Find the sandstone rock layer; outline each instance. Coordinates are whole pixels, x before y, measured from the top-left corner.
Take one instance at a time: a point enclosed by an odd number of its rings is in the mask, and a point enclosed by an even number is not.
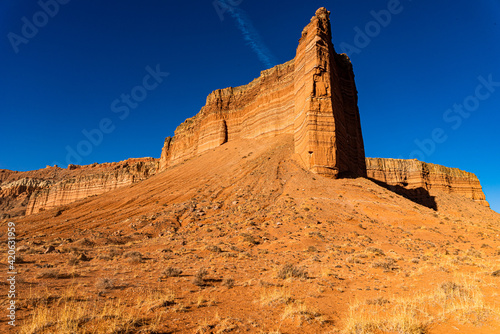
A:
[[[42,170],[29,172],[14,172],[0,169],[0,218],[8,218],[26,214],[31,214],[66,205],[79,200],[130,185],[166,170],[190,159],[196,158],[223,145],[233,145],[238,142],[252,145],[259,140],[270,141],[280,136],[289,138],[294,161],[314,173],[334,178],[347,177],[368,177],[380,184],[421,204],[437,210],[434,196],[444,192],[462,196],[488,206],[476,175],[456,169],[412,160],[378,159],[365,158],[357,94],[352,64],[346,55],[336,53],[332,41],[329,13],[325,8],[320,8],[302,32],[294,59],[262,72],[260,76],[244,86],[216,90],[207,97],[205,105],[198,114],[182,123],[176,130],[174,137],[166,137],[159,162],[152,158],[132,159],[118,163],[83,166],[70,165],[67,169],[51,167]],[[217,164],[228,163],[217,160]]]
[[[425,191],[434,196],[439,195],[439,192],[443,192],[462,196],[473,200],[485,206],[489,206],[484,194],[478,178],[472,173],[466,172],[456,168],[450,168],[439,165],[413,160],[390,159],[374,158],[367,158],[366,161],[368,178],[384,183],[390,186],[399,186],[408,189],[420,189]]]
[[[71,203],[84,198],[102,193],[143,180],[155,174],[158,168],[158,160],[150,158],[132,159],[117,163],[109,163],[80,166],[71,165],[66,169],[51,167],[35,171],[23,172],[17,172],[5,170],[0,170],[0,213],[3,218],[7,218],[35,213]]]
[[[329,13],[325,8],[320,8],[302,33],[295,59],[262,72],[260,77],[245,86],[216,90],[208,96],[206,104],[196,116],[187,120],[176,129],[174,138],[166,138],[160,161],[160,170],[162,170],[231,141],[239,139],[253,139],[284,134],[293,134],[295,151],[302,163],[313,172],[334,177],[345,176],[366,176],[364,149],[357,103],[357,92],[351,63],[346,55],[340,55],[335,52],[332,41]]]
[[[34,192],[31,196],[26,211],[27,215],[68,204],[90,196],[99,195],[117,188],[130,185],[134,183],[145,179],[153,175],[157,172],[158,162],[152,159],[139,159],[131,160],[116,164],[106,164],[100,165],[100,168],[92,172],[65,179],[48,187],[43,188]]]

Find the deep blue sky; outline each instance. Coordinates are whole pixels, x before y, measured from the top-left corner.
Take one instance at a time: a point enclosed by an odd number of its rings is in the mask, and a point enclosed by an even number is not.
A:
[[[163,142],[183,120],[196,114],[205,103],[206,95],[216,89],[248,83],[270,64],[283,63],[293,58],[301,32],[318,7],[325,6],[332,12],[333,39],[337,52],[343,52],[347,44],[360,47],[351,56],[356,76],[366,153],[369,157],[419,158],[425,161],[462,169],[478,174],[491,207],[500,212],[499,143],[500,84],[478,90],[481,100],[472,98],[481,82],[479,77],[500,83],[500,6],[497,0],[458,1],[454,0],[401,0],[399,6],[392,7],[391,21],[383,27],[375,25],[371,11],[379,12],[398,0],[320,1],[219,0],[235,6],[221,14],[214,8],[213,1],[117,0],[64,0],[57,13],[46,22],[37,1],[5,0],[0,3],[0,73],[1,129],[0,168],[19,170],[39,169],[48,164],[67,165],[67,146],[75,150],[85,138],[81,131],[98,128],[102,119],[109,119],[113,131],[104,135],[100,144],[91,146],[89,154],[81,157],[81,164],[123,160],[130,157],[159,156]],[[160,71],[170,74],[125,117],[123,113],[113,113],[111,106],[113,101],[142,83],[148,66],[154,69],[159,63]],[[13,35],[22,36],[23,17],[33,24],[34,16],[40,26],[37,34],[20,42]],[[465,102],[471,111],[466,117],[447,110]],[[367,23],[372,37],[369,42],[356,40],[357,31],[366,31]],[[435,130],[440,132],[434,150],[429,142]],[[425,150],[417,147],[416,140],[426,144]],[[16,53],[9,38],[18,42]]]

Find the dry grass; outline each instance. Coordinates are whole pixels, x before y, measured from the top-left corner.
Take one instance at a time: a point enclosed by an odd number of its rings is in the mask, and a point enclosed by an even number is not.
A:
[[[446,281],[439,285],[435,290],[428,294],[413,295],[412,297],[387,299],[382,297],[364,302],[356,302],[351,305],[345,325],[345,332],[350,333],[363,334],[385,332],[393,332],[413,334],[421,334],[428,333],[431,324],[452,321],[457,321],[463,323],[470,323],[476,326],[482,326],[491,316],[498,316],[499,312],[486,304],[480,289],[473,282],[470,278],[465,277],[454,281]]]
[[[278,270],[277,274],[277,278],[281,279],[298,278],[306,278],[309,276],[308,275],[307,271],[303,268],[296,267],[295,265],[291,264],[285,264]]]
[[[193,281],[193,284],[200,287],[203,287],[207,285],[207,280],[208,272],[206,269],[202,268],[201,267],[195,275],[195,277]]]
[[[80,276],[77,272],[73,271],[69,272],[61,272],[60,270],[54,269],[47,269],[36,275],[37,280],[38,279],[65,279],[74,278]]]
[[[165,278],[172,277],[179,277],[182,273],[183,271],[177,268],[171,267],[167,267],[163,272],[163,277],[167,277]]]
[[[142,262],[143,261],[143,257],[142,253],[135,251],[130,251],[128,252],[123,254],[123,257],[127,259],[129,263],[133,264],[137,264]]]
[[[325,320],[324,317],[316,310],[302,303],[295,302],[287,305],[284,310],[282,316],[282,320],[291,319],[298,320],[299,324],[301,324],[304,322],[308,322],[317,321],[324,324]]]
[[[148,289],[139,295],[137,299],[137,304],[138,308],[144,311],[148,312],[153,311],[157,309],[164,308],[175,304],[175,295],[173,291],[169,289]]]
[[[126,333],[130,332],[142,322],[137,313],[127,309],[119,300],[108,302],[103,306],[99,306],[96,302],[62,301],[50,306],[45,305],[35,308],[32,314],[23,324],[20,331],[21,334],[48,333],[111,333],[122,332]]]
[[[175,304],[175,297],[171,290],[146,290],[141,293],[135,304],[131,306],[118,299],[100,303],[96,300],[88,300],[81,294],[84,290],[80,287],[71,287],[61,293],[61,297],[54,297],[46,293],[29,297],[34,307],[29,317],[22,323],[19,334],[41,334],[56,333],[61,334],[80,333],[84,334],[97,333],[135,333],[141,331],[148,333],[159,331],[164,324],[164,316],[166,312],[166,307]]]
[[[287,288],[283,287],[281,288],[263,288],[261,291],[259,302],[262,306],[272,306],[280,304],[287,304],[293,302],[290,291]]]

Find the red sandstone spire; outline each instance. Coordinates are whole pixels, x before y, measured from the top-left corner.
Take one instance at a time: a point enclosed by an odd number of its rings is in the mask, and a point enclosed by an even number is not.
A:
[[[346,176],[366,176],[364,149],[357,103],[357,94],[352,67],[348,58],[335,52],[331,39],[330,12],[321,7],[302,33],[294,60],[262,72],[260,77],[245,86],[214,91],[207,99],[207,103],[197,115],[179,126],[172,141],[168,140],[162,152],[161,169],[175,164],[236,139],[256,138],[284,134],[294,135],[295,150],[305,167],[313,172],[333,177]]]

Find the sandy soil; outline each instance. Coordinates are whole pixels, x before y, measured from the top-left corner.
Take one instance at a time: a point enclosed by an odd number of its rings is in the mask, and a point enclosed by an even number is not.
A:
[[[18,236],[17,317],[19,333],[402,333],[498,333],[500,329],[499,289],[500,273],[500,214],[464,198],[444,193],[436,197],[437,211],[417,204],[363,178],[334,180],[312,174],[302,168],[293,154],[293,138],[284,135],[268,139],[231,142],[136,184],[66,206],[63,211],[53,210],[15,220]],[[2,244],[7,240],[7,221],[2,221],[0,233]],[[1,317],[0,332],[9,330],[6,317]],[[4,297],[2,310],[8,305]]]

